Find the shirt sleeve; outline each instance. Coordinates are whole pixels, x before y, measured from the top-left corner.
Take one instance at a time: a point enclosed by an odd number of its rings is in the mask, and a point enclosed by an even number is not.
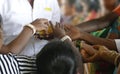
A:
[[[17,61],[12,54],[4,55],[5,54],[0,54],[0,70],[1,74],[20,74],[19,69],[19,67],[17,66],[19,66],[17,62]]]
[[[120,39],[115,39],[116,46],[119,53],[120,53]]]
[[[54,2],[53,6],[53,10],[54,8],[52,16],[52,21],[56,22],[60,22],[60,14],[61,16],[59,5],[57,0],[54,0],[53,4]]]

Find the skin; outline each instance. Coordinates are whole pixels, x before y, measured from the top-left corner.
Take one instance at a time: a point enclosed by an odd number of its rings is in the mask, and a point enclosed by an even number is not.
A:
[[[116,50],[117,52],[117,48],[114,40],[110,39],[99,38],[92,35],[86,32],[80,31],[79,28],[76,27],[71,25],[66,25],[65,28],[68,36],[69,35],[72,39],[73,40],[83,40],[90,44],[95,45],[100,44],[98,45],[103,45],[107,47],[112,50]]]
[[[24,27],[24,28],[17,38],[7,45],[3,45],[2,32],[0,33],[0,37],[1,45],[0,43],[1,50],[0,48],[0,53],[5,54],[10,53],[19,54],[23,49],[29,40],[33,35],[33,33],[31,29],[27,27]],[[45,32],[48,28],[48,20],[46,19],[37,19],[31,23],[35,28],[37,32],[38,31],[45,30]],[[34,0],[28,0],[28,1],[30,4],[33,9]]]
[[[29,40],[33,35],[33,33],[32,29],[28,27],[24,27],[23,31],[21,32],[17,38],[7,45],[5,45],[1,44],[0,47],[1,45],[0,53],[5,54],[10,53],[19,54],[23,49]],[[31,23],[34,27],[35,27],[36,31],[46,30],[47,29],[47,25],[44,24],[48,23],[48,20],[44,19],[38,19],[34,21]],[[2,32],[0,36],[2,37],[0,37],[1,39],[0,38],[1,42],[3,42],[2,35]]]
[[[34,0],[28,0],[28,1],[30,4],[33,9],[34,1]]]
[[[73,4],[74,5],[69,5],[69,4],[68,0],[61,0],[61,10],[63,14],[63,15],[68,16],[72,16],[76,14],[75,5]]]
[[[112,52],[113,53],[115,52],[113,52],[107,48],[105,46],[97,45],[92,46],[87,44],[84,42],[81,43],[82,47],[81,45],[82,50],[81,48],[81,53],[83,57],[84,62],[95,62],[104,61],[114,64],[115,58],[120,54],[116,52],[116,56],[114,56],[110,53]],[[119,74],[120,72],[120,65],[119,63],[118,67],[117,71],[118,69],[117,74]],[[120,61],[120,55],[117,60],[118,64]],[[103,51],[100,51],[101,50]]]
[[[78,67],[76,71],[77,71],[77,74],[84,74],[84,73],[83,70],[84,72],[83,67],[81,68],[81,64],[83,66],[83,64],[80,58],[81,58],[81,55],[80,55],[78,50],[72,42],[73,41],[71,41],[68,39],[66,39],[65,42],[69,43],[72,47],[73,51],[75,54],[77,58],[77,61]],[[58,24],[54,27],[52,26],[54,33],[55,37],[59,39],[60,39],[66,35],[64,28],[64,26],[59,24]]]
[[[111,24],[109,23],[111,23],[115,20],[116,20],[117,17],[118,19],[118,15],[116,13],[112,12],[104,16],[97,19],[92,20],[78,24],[77,27],[81,30],[85,32],[91,32],[95,31],[100,30],[106,27],[111,26]]]

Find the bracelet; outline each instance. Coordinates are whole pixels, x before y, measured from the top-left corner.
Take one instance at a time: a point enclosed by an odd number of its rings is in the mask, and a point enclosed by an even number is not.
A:
[[[71,41],[73,40],[67,35],[66,35],[60,39],[62,40],[60,41],[66,41],[64,40],[69,39]]]
[[[115,13],[120,16],[120,5],[119,5],[112,11]]]
[[[119,56],[120,58],[120,55],[117,55],[115,59],[114,63],[117,67],[118,63],[118,61],[117,63]]]
[[[33,32],[33,36],[36,32],[36,28],[31,24],[27,24],[26,26],[25,24],[25,27],[29,27]]]

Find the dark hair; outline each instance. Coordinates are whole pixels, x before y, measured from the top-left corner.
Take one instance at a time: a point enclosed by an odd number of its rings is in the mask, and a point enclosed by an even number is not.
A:
[[[76,67],[77,69],[76,58],[74,52],[72,50],[71,45],[70,45],[67,43],[56,40],[54,41],[53,41],[47,44],[41,51],[37,56],[36,62],[38,70],[38,72],[37,74],[39,74],[39,73],[42,74],[76,74]]]
[[[76,4],[76,0],[67,0],[70,6],[75,5]]]

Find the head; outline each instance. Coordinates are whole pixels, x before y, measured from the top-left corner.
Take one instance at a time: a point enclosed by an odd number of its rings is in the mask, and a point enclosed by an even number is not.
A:
[[[61,10],[63,15],[68,16],[73,15],[76,10],[76,5],[75,7],[76,1],[77,0],[61,0]]]
[[[101,9],[102,15],[108,14],[110,12],[116,7],[118,0],[99,0]]]
[[[37,56],[37,58],[36,62],[38,70],[38,74],[40,73],[41,74],[77,74],[77,62],[76,64],[77,60],[75,54],[72,50],[71,46],[67,43],[59,41],[58,39],[57,41],[53,41],[47,44],[41,51]]]

